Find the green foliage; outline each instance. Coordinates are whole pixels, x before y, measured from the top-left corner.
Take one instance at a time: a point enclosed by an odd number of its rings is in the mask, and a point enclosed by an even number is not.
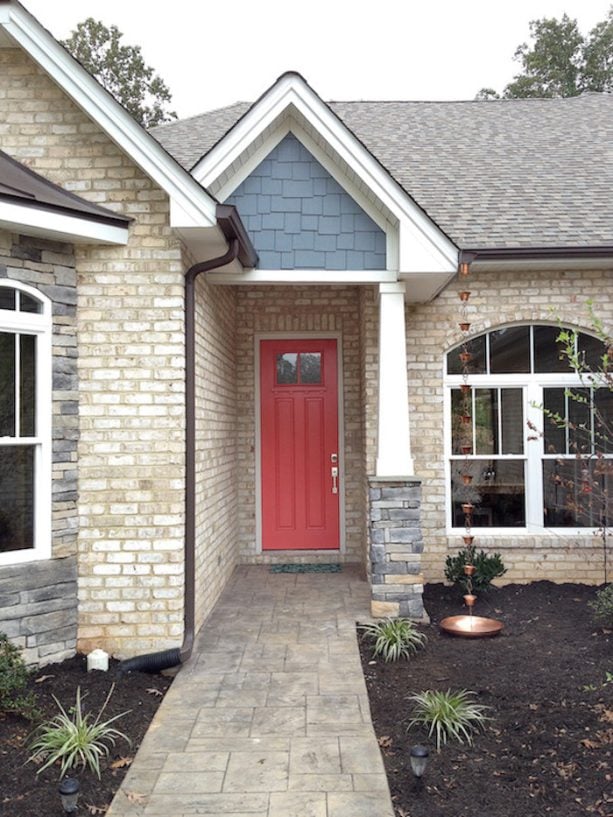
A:
[[[445,575],[447,580],[459,585],[464,591],[468,591],[468,578],[464,572],[464,566],[472,563],[475,567],[475,572],[471,578],[472,590],[476,593],[487,591],[494,579],[502,576],[507,571],[499,553],[487,554],[482,550],[478,553],[466,547],[455,556],[448,556],[445,565]]]
[[[484,726],[486,722],[491,719],[486,713],[491,708],[474,703],[471,699],[476,693],[465,690],[456,692],[428,690],[408,697],[414,704],[414,716],[409,723],[409,729],[415,726],[423,726],[428,728],[428,734],[435,737],[437,751],[450,740],[454,740],[472,745],[473,734]]]
[[[37,774],[57,761],[61,761],[60,778],[69,770],[80,767],[89,768],[100,778],[99,758],[109,754],[109,743],[115,746],[116,738],[123,738],[130,744],[129,737],[109,725],[127,713],[122,713],[105,721],[101,719],[113,691],[113,685],[95,719],[90,712],[84,714],[82,710],[80,687],[77,688],[75,707],[68,714],[57,699],[53,696],[60,711],[55,717],[41,725],[36,731],[30,747],[32,754],[28,760],[36,762],[44,761]]]
[[[33,693],[27,692],[27,685],[29,674],[19,648],[10,641],[4,633],[0,633],[0,714],[9,712],[21,715],[31,720],[37,715],[36,699]]]
[[[595,599],[588,604],[593,611],[594,619],[603,626],[613,628],[613,582],[597,592]]]
[[[386,662],[395,661],[401,658],[407,659],[425,644],[426,636],[417,629],[412,621],[404,618],[389,618],[379,622],[361,626],[364,636],[374,641],[373,650],[373,657],[382,656]]]
[[[607,18],[599,23],[584,37],[579,30],[577,20],[569,18],[566,13],[560,18],[542,18],[529,23],[532,44],[522,43],[516,50],[514,59],[521,63],[522,70],[504,89],[502,96],[508,98],[543,97],[573,97],[585,91],[613,91],[613,6],[611,6]],[[497,99],[501,96],[491,88],[483,88],[476,97],[480,99]]]
[[[123,35],[116,26],[107,27],[101,22],[90,17],[78,24],[69,38],[61,43],[124,107],[143,127],[149,128],[176,118],[176,113],[168,111],[165,106],[171,102],[171,94],[165,83],[143,59],[140,47],[124,45],[120,42]]]
[[[504,90],[504,97],[567,97],[577,95],[580,91],[580,55],[583,38],[578,28],[577,21],[564,14],[560,20],[544,18],[530,22],[530,32],[533,43],[531,47],[525,42],[516,49],[514,59],[521,63],[523,70]]]

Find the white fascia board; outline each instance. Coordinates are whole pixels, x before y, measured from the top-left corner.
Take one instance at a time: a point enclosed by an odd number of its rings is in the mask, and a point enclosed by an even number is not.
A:
[[[77,217],[37,208],[4,202],[0,202],[0,227],[8,231],[43,237],[73,243],[98,243],[120,245],[127,245],[129,233],[128,225],[123,227],[106,224],[83,217]]]
[[[213,226],[216,222],[216,201],[184,171],[142,127],[98,84],[38,22],[19,6],[9,5],[0,7],[0,23],[16,44],[22,47],[31,57],[116,144],[157,184],[169,195],[171,202],[176,204],[175,211],[181,222],[170,226]]]
[[[271,127],[289,108],[294,107],[328,143],[332,148],[395,216],[401,224],[401,245],[404,224],[404,233],[412,238],[410,245],[432,246],[429,252],[429,266],[438,271],[457,269],[458,249],[412,200],[343,124],[298,75],[292,74],[281,78],[269,91],[192,170],[192,175],[206,187],[210,186],[247,148],[265,129]],[[401,266],[411,264],[407,271],[420,269],[410,260],[409,251],[405,253],[400,250]]]
[[[367,285],[387,283],[394,283],[397,279],[397,272],[390,270],[322,270],[302,269],[280,270],[265,270],[255,269],[237,273],[218,271],[207,273],[207,280],[214,284],[237,285],[332,285],[340,284],[345,285]]]
[[[459,252],[457,248],[449,243],[447,247],[436,243],[412,220],[406,218],[400,221],[399,238],[399,261],[398,265],[400,272],[411,273],[419,272],[434,273],[446,273],[453,274],[457,271],[459,259]]]
[[[432,272],[428,273],[418,272],[400,273],[398,279],[406,284],[406,289],[405,300],[409,303],[428,303],[434,299],[455,277],[455,270],[453,273],[445,272]]]

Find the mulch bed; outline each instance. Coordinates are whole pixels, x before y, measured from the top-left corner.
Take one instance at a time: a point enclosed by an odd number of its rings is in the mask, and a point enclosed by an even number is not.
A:
[[[375,727],[383,754],[396,813],[400,817],[537,817],[554,814],[558,817],[613,817],[613,683],[605,683],[606,671],[613,672],[613,634],[595,626],[588,604],[598,589],[581,585],[537,582],[525,586],[511,585],[480,595],[474,613],[504,621],[503,633],[492,639],[462,639],[440,633],[438,623],[443,617],[465,612],[459,590],[439,584],[425,586],[424,602],[433,624],[422,628],[428,638],[427,648],[409,660],[393,664],[373,663],[368,645],[362,641],[362,657]],[[476,736],[472,747],[455,743],[444,746],[439,754],[423,732],[406,729],[411,716],[408,695],[428,689],[448,690],[468,689],[477,693],[476,701],[491,707],[492,722]],[[409,750],[415,743],[425,743],[430,749],[429,764],[421,786],[417,786],[410,770]]]
[[[101,781],[92,772],[79,770],[76,774],[80,783],[78,814],[104,815],[128,769],[132,759],[172,679],[165,676],[135,672],[120,678],[117,673],[118,662],[112,661],[108,672],[94,671],[87,673],[85,657],[77,656],[72,659],[43,667],[31,676],[30,687],[36,694],[45,720],[52,717],[59,711],[51,695],[56,697],[67,711],[74,706],[77,687],[81,687],[82,709],[97,714],[114,682],[115,686],[103,719],[130,710],[113,725],[130,737],[131,745],[120,739],[111,750],[109,758],[101,760]],[[0,717],[0,814],[12,817],[40,817],[63,813],[57,789],[59,782],[59,765],[38,773],[38,766],[27,762],[30,753],[26,747],[33,726],[21,717],[8,714]]]

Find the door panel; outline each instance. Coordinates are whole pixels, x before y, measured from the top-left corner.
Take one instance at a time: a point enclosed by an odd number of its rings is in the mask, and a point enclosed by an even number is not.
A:
[[[338,549],[340,545],[339,505],[338,481],[332,478],[331,469],[338,466],[338,461],[333,462],[332,455],[338,455],[338,412],[337,345],[335,340],[272,340],[260,342],[262,533],[263,550],[283,550]]]

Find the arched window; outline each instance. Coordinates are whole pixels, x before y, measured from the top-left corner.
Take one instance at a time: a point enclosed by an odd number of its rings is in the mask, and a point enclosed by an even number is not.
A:
[[[51,533],[50,506],[51,482],[51,306],[49,301],[32,287],[2,279],[0,283],[0,564],[43,558],[50,555]]]
[[[591,336],[554,326],[534,324],[500,328],[472,338],[466,347],[457,346],[446,355],[446,407],[447,425],[448,523],[451,528],[464,527],[462,503],[471,502],[475,507],[472,526],[503,530],[511,528],[534,532],[548,528],[598,528],[611,509],[613,453],[610,431],[613,420],[613,392],[602,380],[587,377],[571,365],[558,340],[561,331],[569,332],[580,367],[595,372],[602,368],[603,342]],[[463,363],[459,355],[464,351],[470,352],[469,364]],[[467,383],[471,388],[462,392],[462,383]],[[609,430],[603,428],[603,418]]]

